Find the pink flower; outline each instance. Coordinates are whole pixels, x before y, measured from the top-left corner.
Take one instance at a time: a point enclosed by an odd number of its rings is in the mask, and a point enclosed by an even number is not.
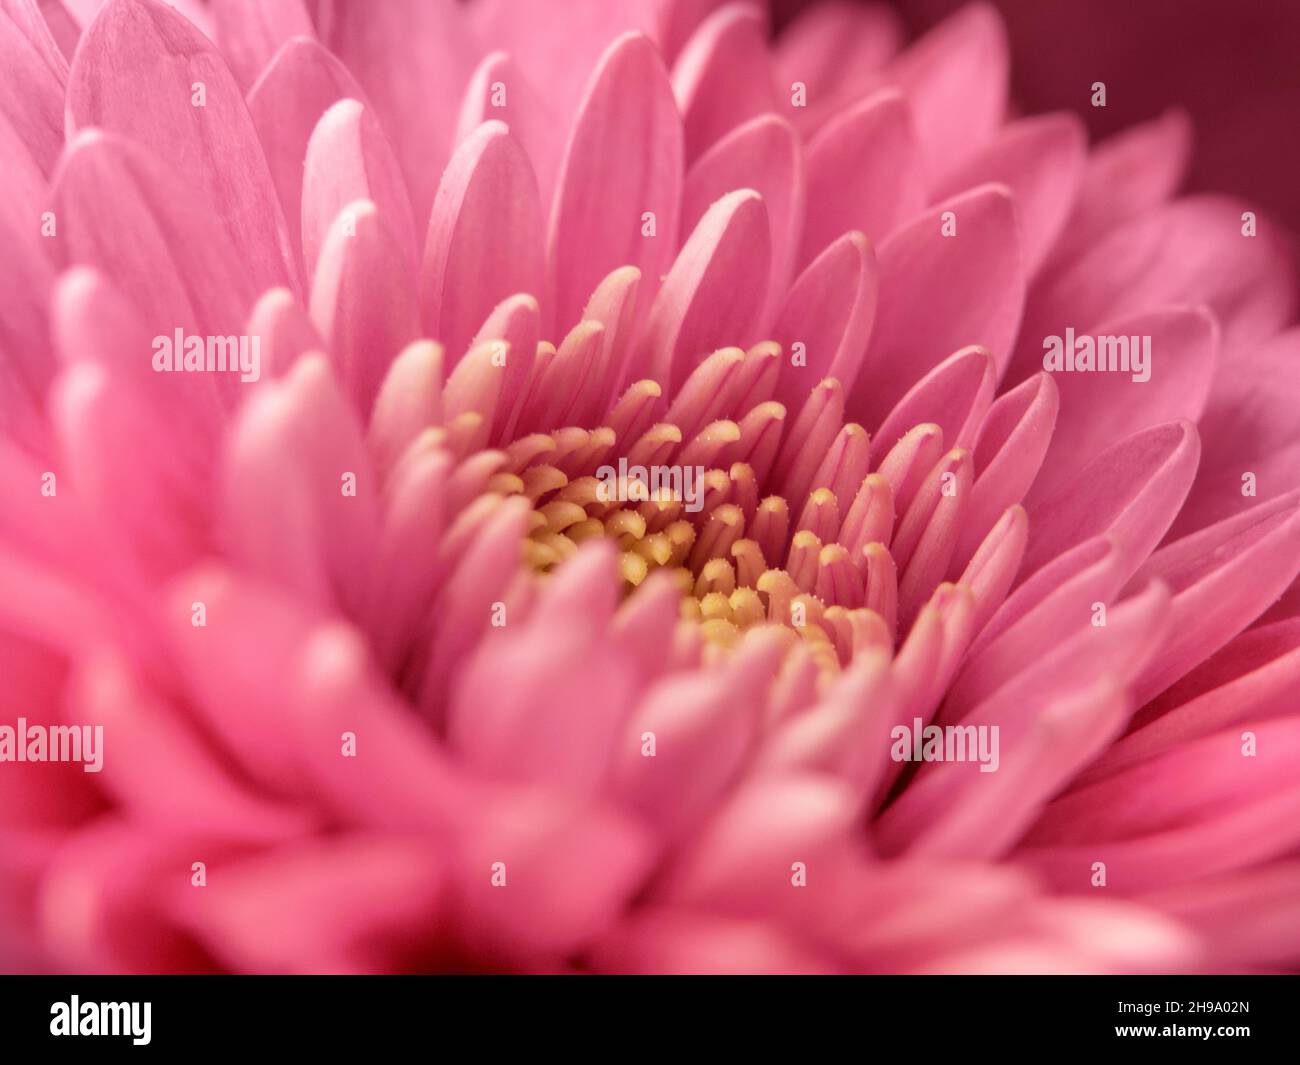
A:
[[[1300,621],[1291,587],[1300,565],[1295,289],[1286,242],[1248,203],[1173,196],[1190,149],[1187,121],[1172,113],[1094,147],[1065,113],[1007,120],[1007,49],[998,17],[974,5],[909,47],[884,9],[828,2],[769,43],[763,13],[746,3],[197,3],[109,0],[80,28],[86,5],[9,0],[0,12],[2,182],[0,528],[0,755],[0,957],[6,968],[84,971],[1068,971],[1275,970],[1300,963]],[[99,759],[12,760],[59,725],[103,729]],[[1123,373],[1080,369],[1075,351],[1114,352],[1131,337]],[[667,468],[673,491],[641,499],[636,467]],[[1044,346],[1069,336],[1070,364],[1044,372]]]

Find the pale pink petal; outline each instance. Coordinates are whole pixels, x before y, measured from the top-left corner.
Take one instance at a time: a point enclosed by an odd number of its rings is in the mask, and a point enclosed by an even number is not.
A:
[[[1171,109],[1158,118],[1126,129],[1099,143],[1089,155],[1076,202],[1050,260],[1053,265],[1077,255],[1114,226],[1159,206],[1172,196],[1181,182],[1191,156],[1192,124],[1185,113]]]
[[[1087,146],[1085,126],[1074,114],[1060,113],[1023,119],[1007,126],[996,140],[944,175],[931,190],[932,199],[947,199],[966,189],[987,183],[1001,183],[1010,189],[1017,205],[1027,272],[1032,276],[1049,253],[1069,214],[1084,173]]]
[[[921,423],[934,423],[943,431],[943,439],[955,447],[973,448],[992,402],[995,382],[994,360],[987,350],[977,347],[969,347],[956,352],[933,369],[909,391],[890,413],[876,435],[881,441],[891,443],[901,438],[911,428]]]
[[[1211,195],[1185,198],[1116,228],[1082,253],[1043,273],[1029,300],[1010,376],[1013,381],[1041,367],[1044,337],[1065,335],[1066,328],[1087,332],[1104,321],[1171,304],[1206,304],[1220,322],[1225,359],[1265,340],[1291,319],[1296,307],[1292,266],[1284,238],[1266,216],[1258,219],[1259,235],[1251,239],[1242,235],[1244,204]]]
[[[420,274],[420,305],[425,332],[443,342],[453,365],[464,353],[485,319],[501,301],[515,293],[540,294],[542,278],[542,219],[534,175],[519,145],[501,122],[486,123],[459,145],[442,179],[430,218]]]
[[[264,153],[283,212],[296,259],[301,264],[302,234],[302,195],[304,166],[309,140],[320,118],[330,106],[342,99],[365,100],[361,89],[344,66],[313,38],[298,37],[287,42],[277,53],[248,92],[247,105]]]
[[[760,920],[739,920],[715,914],[703,915],[690,910],[664,907],[638,910],[636,916],[621,923],[593,949],[590,960],[595,969],[613,973],[646,972],[687,975],[765,974],[780,975],[835,973],[843,970],[829,952],[821,952]]]
[[[301,286],[296,259],[271,175],[240,90],[217,50],[194,26],[165,5],[149,0],[108,0],[85,30],[70,70],[67,99],[68,132],[95,126],[126,136],[173,162],[181,177],[197,198],[210,204],[230,243],[229,253],[256,290],[285,284],[295,291]],[[204,92],[203,106],[196,106],[194,93]]]
[[[1291,492],[1163,547],[1148,560],[1134,580],[1153,578],[1165,581],[1174,593],[1172,612],[1176,623],[1175,634],[1142,677],[1137,692],[1141,703],[1152,697],[1226,643],[1265,610],[1290,585],[1300,568],[1300,493]]]
[[[1241,721],[1286,716],[1294,711],[1293,693],[1300,661],[1300,619],[1290,619],[1245,631],[1134,715],[1133,729],[1119,741],[1087,772],[1085,779],[1100,778],[1120,768]]]
[[[565,564],[528,621],[492,630],[463,674],[453,696],[448,723],[448,740],[466,763],[500,778],[541,783],[585,795],[599,788],[633,705],[634,687],[613,646],[599,639],[614,609],[614,550],[603,542],[588,545]],[[600,699],[591,699],[587,689],[593,678],[599,682]],[[508,674],[515,679],[509,687],[501,686],[499,678]]]
[[[1082,334],[1092,337],[1100,366],[1107,362],[1106,338],[1123,338],[1125,348],[1136,355],[1135,346],[1149,341],[1149,361],[1145,369],[1150,380],[1135,380],[1136,372],[1102,370],[1053,373],[1053,379],[1060,391],[1060,412],[1042,472],[1026,502],[1032,506],[1071,478],[1110,442],[1155,424],[1182,419],[1197,422],[1210,392],[1218,355],[1218,329],[1212,315],[1202,308],[1163,308],[1099,326],[1094,333]],[[1203,452],[1208,459],[1210,448],[1202,432]]]
[[[209,549],[211,471],[205,454],[197,454],[187,440],[177,441],[173,427],[158,415],[148,396],[126,381],[113,379],[102,367],[84,363],[63,372],[51,392],[51,417],[62,446],[67,472],[77,490],[121,539],[118,549],[137,558],[143,569],[157,577],[167,577]],[[123,468],[134,471],[129,483],[120,476]]]
[[[703,356],[727,344],[744,345],[756,339],[761,327],[757,319],[765,303],[770,258],[767,216],[763,200],[755,191],[746,189],[728,194],[711,207],[681,250],[652,306],[633,374],[653,376],[673,395]]]
[[[320,254],[330,228],[340,211],[355,200],[373,201],[402,251],[406,270],[413,270],[417,260],[416,237],[407,195],[395,156],[371,110],[357,100],[345,99],[333,104],[319,119],[307,145],[303,168],[301,216],[304,262],[307,276],[314,278]]]
[[[609,46],[592,77],[565,152],[548,237],[548,259],[555,306],[547,313],[562,329],[573,323],[600,280],[617,267],[630,264],[640,269],[644,281],[640,298],[647,306],[672,260],[678,228],[683,168],[682,126],[664,67],[652,44],[645,37],[630,33]]]
[[[1296,417],[1294,389],[1289,387],[1300,363],[1300,329],[1293,328],[1219,366],[1199,427],[1205,447],[1202,464],[1191,493],[1173,528],[1177,535],[1185,534],[1300,486],[1300,422]]]
[[[743,188],[752,188],[762,196],[768,211],[772,248],[772,269],[768,292],[771,300],[782,298],[790,283],[805,216],[803,151],[793,127],[782,118],[767,113],[739,126],[706,151],[687,172],[683,191],[681,233],[688,236],[712,204],[724,194]]]
[[[393,144],[407,182],[414,217],[420,225],[428,215],[439,178],[452,150],[459,106],[466,85],[479,57],[462,5],[452,0],[392,0],[378,5],[333,4],[326,42],[356,77],[375,106],[385,132]]]
[[[864,368],[848,407],[851,417],[875,427],[915,382],[946,357],[968,344],[979,344],[992,352],[1001,376],[1019,325],[1024,298],[1024,268],[1011,198],[1005,188],[987,185],[932,209],[897,232],[881,245],[878,254],[881,276],[879,309]],[[956,235],[944,236],[947,211],[955,217]]]
[[[510,126],[522,142],[537,173],[545,207],[550,207],[567,141],[584,100],[590,89],[592,76],[606,52],[620,36],[631,33],[646,34],[652,27],[653,19],[645,0],[601,0],[556,4],[518,3],[514,0],[482,0],[467,7],[480,39],[505,52],[525,83],[524,92],[544,109],[542,134],[533,139]],[[512,82],[506,82],[508,98],[520,88]]]
[[[812,383],[828,376],[837,378],[847,390],[853,389],[875,320],[879,281],[877,265],[869,242],[861,233],[851,232],[832,243],[802,272],[789,291],[771,334],[781,347],[778,391],[783,395],[792,414],[796,416]]]
[[[1058,389],[1048,374],[1039,374],[998,398],[991,406],[980,430],[974,454],[976,475],[970,507],[954,558],[954,565],[964,565],[1004,509],[1023,500],[1037,476],[1053,435],[1058,409]]]
[[[51,177],[64,139],[63,101],[67,72],[65,65],[40,46],[39,34],[29,34],[4,11],[0,11],[0,66],[6,73],[0,81],[0,125],[6,128],[5,144],[20,152],[46,177]]]
[[[1130,573],[1139,567],[1167,532],[1193,481],[1201,450],[1195,426],[1187,421],[1176,421],[1134,433],[1101,452],[1070,480],[1055,485],[1055,490],[1045,501],[1029,508],[1030,538],[1023,571],[1029,574],[1075,545],[1103,533],[1113,538],[1127,559]]]
[[[177,919],[229,967],[243,973],[368,974],[422,969],[437,952],[435,936],[444,898],[444,858],[420,836],[386,836],[370,832],[333,836],[215,865],[200,904],[191,897],[176,905]],[[411,928],[428,930],[413,936]]]
[[[925,204],[925,191],[918,149],[904,96],[893,90],[877,93],[849,108],[818,131],[807,146],[807,193],[808,211],[798,262],[802,266],[810,262],[831,242],[849,230],[859,230],[875,241],[885,240],[904,220],[913,216]]]
[[[700,24],[674,60],[671,85],[682,115],[686,160],[693,161],[730,131],[758,114],[777,110],[767,45],[765,13],[758,6],[738,0],[718,9]]]
[[[348,390],[362,414],[367,416],[389,362],[418,334],[418,309],[413,279],[403,267],[403,251],[372,202],[360,201],[346,205],[334,222],[324,242],[311,290],[310,310],[313,323],[329,345],[330,353]]]
[[[252,309],[247,327],[248,337],[259,339],[263,375],[271,377],[282,375],[305,353],[325,351],[326,346],[313,325],[307,311],[287,289],[277,288],[265,292]]]
[[[86,661],[75,680],[77,702],[102,726],[112,745],[104,753],[102,775],[95,778],[137,819],[153,831],[190,833],[260,844],[290,840],[314,829],[318,819],[300,804],[268,801],[250,789],[217,759],[182,709],[143,687],[128,663],[111,653]],[[176,773],[184,777],[185,788],[175,787]]]
[[[795,82],[801,82],[807,87],[810,105],[849,100],[864,93],[871,83],[872,75],[896,53],[902,42],[904,31],[900,17],[892,7],[881,3],[860,3],[849,0],[823,0],[804,7],[777,39],[775,61],[781,90],[789,90]]]
[[[971,702],[978,692],[988,692],[1015,675],[1026,663],[1035,661],[1096,616],[1095,604],[1106,606],[1115,600],[1125,580],[1118,549],[1108,539],[1096,538],[1065,552],[1019,586],[1001,605],[973,643],[963,667],[950,692],[954,705]]]
[[[886,69],[887,80],[901,88],[907,96],[929,175],[936,177],[951,165],[959,164],[994,137],[1006,111],[1010,56],[1004,26],[995,6],[987,3],[971,3],[903,51]]]
[[[1026,838],[1015,856],[1045,874],[1057,887],[1086,892],[1097,861],[1105,864],[1108,888],[1131,893],[1238,868],[1287,853],[1300,841],[1300,719],[1292,717],[1257,723],[1250,721],[1189,743],[1052,802]],[[1256,754],[1243,757],[1243,729],[1257,734]]]
[[[365,448],[361,424],[321,355],[302,358],[285,377],[263,385],[244,406],[229,441],[222,477],[221,530],[228,553],[266,580],[296,586],[308,600],[351,607],[360,605],[377,537],[379,487]]]
[[[236,0],[212,0],[211,9],[215,41],[222,51],[234,76],[242,87],[247,89],[254,84],[280,48],[295,37],[314,37],[314,32],[304,0],[267,0],[254,4]]]
[[[483,124],[492,121],[503,122],[526,154],[535,173],[541,204],[548,206],[553,202],[556,174],[561,161],[556,142],[557,121],[551,111],[549,97],[531,86],[511,56],[504,52],[493,52],[483,59],[468,82],[458,118],[454,142],[456,148]]]
[[[55,200],[62,223],[61,249],[68,262],[90,264],[112,278],[140,313],[146,328],[156,335],[170,336],[177,328],[198,336],[238,333],[260,291],[246,264],[231,256],[223,234],[206,203],[189,190],[183,180],[140,146],[111,134],[88,130],[75,138],[62,162],[55,183]],[[102,210],[107,195],[115,207],[111,212]]]
[[[489,341],[500,340],[508,344],[506,374],[490,437],[495,441],[502,442],[512,439],[534,363],[540,329],[541,313],[537,298],[525,293],[511,296],[496,306],[470,342],[470,351]],[[459,357],[451,353],[451,360]]]

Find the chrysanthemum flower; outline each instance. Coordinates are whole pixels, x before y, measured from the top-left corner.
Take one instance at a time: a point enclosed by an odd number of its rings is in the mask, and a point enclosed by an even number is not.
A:
[[[9,0],[0,9],[2,476],[0,499],[0,724],[103,726],[102,771],[74,763],[0,763],[0,948],[6,968],[88,971],[1116,971],[1285,968],[1300,961],[1300,618],[1286,593],[1300,567],[1295,289],[1285,242],[1250,204],[1174,195],[1190,147],[1188,122],[1172,113],[1091,148],[1073,116],[1008,117],[1006,44],[996,14],[975,5],[907,48],[887,10],[833,2],[815,7],[772,43],[760,9],[716,2],[333,2],[43,3]],[[1149,381],[1127,373],[1043,372],[1044,340],[1149,336]],[[204,369],[203,355],[242,336],[261,356],[242,373]],[[979,744],[979,758],[925,757],[921,736]],[[641,492],[636,466],[678,471],[672,491]],[[188,371],[185,337],[207,345]]]

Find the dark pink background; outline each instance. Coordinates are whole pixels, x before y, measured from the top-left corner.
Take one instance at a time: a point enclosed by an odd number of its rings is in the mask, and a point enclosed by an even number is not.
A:
[[[1182,105],[1194,120],[1196,137],[1189,188],[1233,192],[1300,232],[1300,0],[993,0],[1007,24],[1013,55],[1012,96],[1025,112],[1073,109],[1085,119],[1094,139],[1155,115],[1172,105]],[[914,37],[964,5],[965,0],[892,0]],[[805,6],[809,0],[774,0],[779,25]],[[1099,80],[1107,83],[1107,108],[1092,108],[1089,103],[1091,83]]]

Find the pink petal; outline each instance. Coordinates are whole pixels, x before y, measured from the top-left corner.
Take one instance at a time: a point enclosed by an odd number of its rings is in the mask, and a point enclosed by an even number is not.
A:
[[[1088,781],[1243,720],[1261,721],[1290,714],[1293,710],[1292,694],[1300,661],[1300,619],[1291,619],[1243,632],[1141,710],[1134,718],[1133,729],[1113,746],[1088,772]]]
[[[308,277],[315,277],[321,248],[336,217],[350,202],[367,199],[375,204],[402,251],[407,269],[413,269],[417,260],[416,241],[407,194],[393,152],[372,112],[357,100],[345,99],[331,105],[318,121],[308,143],[303,167],[302,214],[303,257]]]
[[[585,301],[603,277],[617,267],[630,264],[640,269],[645,282],[641,297],[647,304],[672,259],[678,226],[683,166],[682,127],[665,70],[652,44],[639,34],[622,36],[605,51],[591,81],[566,149],[548,237],[548,259],[555,304],[549,314],[561,330],[576,322]],[[654,236],[643,235],[652,221]]]
[[[1010,849],[1061,785],[1105,747],[1121,729],[1130,707],[1123,691],[1107,677],[1078,692],[1063,693],[1039,710],[1026,735],[1011,748],[1001,747],[996,773],[982,774],[970,766],[948,763],[935,766],[934,771],[954,778],[956,785],[948,794],[946,808],[921,829],[908,832],[907,855],[973,859],[994,859]]]
[[[502,385],[501,396],[491,432],[491,440],[502,442],[512,439],[525,392],[533,368],[540,328],[541,312],[536,298],[528,294],[518,294],[502,301],[492,312],[471,341],[470,351],[491,340],[501,340],[508,344],[506,374]]]
[[[897,52],[904,35],[901,19],[894,9],[887,5],[825,0],[805,6],[781,32],[776,43],[777,76],[783,90],[797,80],[806,84],[811,103],[846,101],[861,96],[870,84],[874,73]]]
[[[548,206],[553,202],[556,174],[560,161],[555,134],[558,125],[546,97],[536,92],[508,53],[498,51],[485,56],[468,82],[458,118],[454,144],[456,148],[484,123],[495,121],[504,123],[523,150],[536,174],[540,202]],[[550,169],[546,172],[537,169],[544,165]]]
[[[1185,534],[1300,486],[1300,426],[1296,420],[1293,390],[1278,385],[1292,379],[1300,354],[1300,329],[1293,328],[1219,366],[1199,427],[1205,447],[1202,464],[1191,493],[1173,528],[1176,535]],[[1246,495],[1245,473],[1253,473],[1253,496]]]
[[[596,3],[552,4],[520,4],[512,0],[481,0],[467,9],[481,39],[507,54],[524,83],[506,82],[508,101],[522,89],[525,96],[543,109],[539,119],[545,124],[535,140],[508,123],[525,148],[537,174],[544,206],[550,208],[567,140],[604,55],[619,37],[634,32],[643,34],[651,29],[652,17],[645,0],[604,0]],[[564,328],[573,325],[576,317],[563,322]]]
[[[1288,718],[1258,723],[1248,722],[1184,745],[1052,802],[1024,841],[1016,856],[1040,871],[1055,885],[1086,891],[1094,862],[1105,862],[1108,888],[1129,893],[1243,867],[1289,852],[1300,839],[1300,785],[1296,785],[1300,754],[1300,720]],[[1242,728],[1257,734],[1256,755],[1243,757]]]
[[[304,167],[309,141],[320,118],[330,106],[342,99],[365,100],[362,91],[345,67],[314,39],[298,37],[285,43],[248,92],[247,103],[283,212],[296,259],[301,264],[302,234],[302,195]]]
[[[262,371],[265,376],[273,377],[283,375],[304,353],[324,351],[326,346],[314,327],[306,310],[287,289],[277,288],[264,293],[252,310],[247,327],[248,336],[259,338],[262,356]]]
[[[183,181],[142,148],[115,135],[90,130],[77,136],[67,152],[55,181],[55,202],[63,224],[61,242],[66,261],[91,264],[113,279],[135,305],[152,334],[170,336],[178,327],[198,336],[238,333],[260,290],[246,263],[232,254],[207,205],[190,192]],[[102,209],[105,202],[113,203],[113,211]]]
[[[452,364],[462,356],[482,322],[503,299],[516,293],[540,293],[542,277],[542,220],[533,173],[520,147],[501,122],[487,122],[459,145],[443,177],[429,222],[420,277],[421,312],[426,334],[439,338],[450,353]]]
[[[441,346],[429,341],[416,341],[407,347],[392,363],[385,376],[373,409],[368,432],[368,447],[382,473],[391,471],[408,447],[427,429],[444,421],[443,399],[444,355]]]
[[[477,954],[513,960],[517,965],[555,971],[618,924],[641,887],[655,857],[654,841],[636,820],[591,800],[575,801],[548,788],[509,793],[496,801],[465,830],[453,870],[458,905],[452,919],[457,935]],[[505,872],[506,888],[494,884],[494,870]]]
[[[1300,863],[1286,861],[1186,884],[1156,890],[1141,897],[1142,903],[1156,907],[1189,926],[1207,945],[1221,971],[1228,972],[1257,967],[1288,969],[1300,950]],[[1241,922],[1242,913],[1250,914],[1250,922]]]
[[[244,973],[364,974],[420,969],[436,951],[435,933],[444,898],[444,858],[422,838],[357,833],[306,842],[213,867],[201,906],[191,900],[177,907],[181,921],[229,967]]]
[[[1016,201],[1028,275],[1034,274],[1052,247],[1067,218],[1084,173],[1088,139],[1082,122],[1074,114],[1060,113],[1032,117],[1009,124],[997,139],[955,168],[946,172],[931,192],[932,199],[947,199],[966,189],[987,183],[1006,184]]]
[[[908,47],[887,69],[887,78],[907,95],[928,173],[935,176],[954,163],[960,163],[995,136],[1006,111],[1010,53],[1001,17],[991,4],[972,2]]]
[[[634,374],[646,372],[674,394],[701,357],[725,345],[744,344],[755,338],[759,328],[758,317],[765,303],[770,251],[765,205],[758,193],[747,189],[728,194],[712,206],[685,243],[651,308]]]
[[[1135,579],[1157,578],[1167,582],[1174,594],[1175,634],[1142,678],[1136,693],[1144,703],[1226,643],[1265,610],[1288,587],[1300,569],[1300,493],[1293,492],[1267,502],[1160,549],[1146,563]]]
[[[1091,151],[1073,210],[1050,259],[1053,266],[1076,256],[1114,226],[1160,206],[1173,195],[1181,181],[1189,161],[1192,144],[1192,126],[1185,112],[1170,109],[1156,119],[1130,127],[1104,140]]]
[[[294,37],[314,37],[314,32],[304,0],[277,0],[256,4],[243,3],[238,0],[214,0],[212,7],[214,38],[229,64],[231,71],[241,86],[246,89],[253,85],[280,48]]]
[[[772,269],[768,290],[770,299],[779,299],[789,287],[804,220],[804,169],[802,149],[792,126],[782,118],[767,113],[745,123],[722,138],[697,160],[686,176],[682,202],[681,233],[690,234],[710,206],[724,194],[743,188],[752,188],[762,196],[768,210],[772,247]]]
[[[870,244],[861,233],[852,232],[835,241],[804,270],[792,286],[771,335],[781,345],[779,394],[789,397],[788,408],[796,416],[802,405],[798,398],[808,393],[810,383],[835,376],[846,389],[853,389],[875,320],[878,288],[878,269]],[[803,344],[803,365],[795,365],[795,344]]]
[[[987,186],[936,207],[891,236],[879,249],[881,284],[877,320],[862,373],[848,407],[852,417],[874,427],[921,376],[959,348],[976,343],[992,352],[1001,375],[1019,324],[1024,297],[1024,270],[1011,197],[1003,187]],[[957,236],[942,236],[943,213],[949,211],[956,215]],[[929,308],[923,317],[915,312],[920,305]]]
[[[714,914],[703,915],[685,909],[641,908],[631,917],[619,923],[595,948],[590,963],[598,972],[623,973],[651,972],[683,975],[758,974],[780,975],[831,973],[841,969],[829,952],[819,953],[813,947],[762,920],[743,921]]]
[[[977,475],[965,524],[954,559],[955,565],[964,565],[1004,509],[1023,500],[1038,474],[1053,435],[1058,408],[1058,389],[1048,374],[1039,374],[1000,397],[992,404],[980,430],[974,456]]]
[[[748,3],[739,2],[726,4],[703,21],[681,50],[673,65],[672,87],[682,115],[687,160],[693,161],[735,127],[760,114],[777,110],[766,40],[766,21],[762,10]]]
[[[414,217],[420,224],[428,216],[439,178],[451,152],[462,93],[479,58],[462,7],[453,0],[392,0],[375,7],[359,8],[350,4],[332,5],[327,44],[354,74],[374,104],[385,131],[392,142],[406,180]]]
[[[262,578],[296,587],[307,600],[355,608],[360,603],[376,541],[379,486],[372,471],[358,420],[322,356],[302,358],[284,378],[263,384],[244,407],[230,437],[223,475],[220,526],[229,554]],[[353,474],[356,491],[345,495],[345,477]]]
[[[176,440],[167,421],[159,418],[147,396],[125,381],[113,379],[103,368],[83,363],[62,373],[51,395],[51,417],[59,437],[68,470],[79,492],[121,539],[119,551],[137,557],[144,568],[156,577],[168,576],[209,549],[209,457]],[[122,483],[122,469],[135,471],[129,485]]]
[[[1073,479],[1055,486],[1056,490],[1046,501],[1030,508],[1030,539],[1023,572],[1030,573],[1078,543],[1103,533],[1112,537],[1125,555],[1130,572],[1139,566],[1164,536],[1191,486],[1201,451],[1195,427],[1190,422],[1178,421],[1140,431],[1115,443],[1090,461]]]
[[[891,442],[901,438],[912,427],[924,422],[937,424],[943,432],[943,438],[955,447],[972,448],[993,398],[995,363],[990,353],[980,347],[969,347],[957,352],[937,366],[911,389],[890,414],[877,433],[880,440]]]
[[[1023,508],[1017,505],[1009,508],[976,549],[961,575],[960,584],[970,589],[974,602],[972,631],[979,634],[1003,602],[1019,569],[1027,539],[1027,515]]]
[[[1153,425],[1180,419],[1196,422],[1204,408],[1217,362],[1218,328],[1212,316],[1202,308],[1165,308],[1101,326],[1089,336],[1133,338],[1150,338],[1149,381],[1134,381],[1132,373],[1083,371],[1055,373],[1052,377],[1060,391],[1060,412],[1042,473],[1027,501],[1033,506],[1057,485],[1067,482],[1096,454],[1113,441]],[[1104,363],[1106,356],[1098,345],[1098,356]],[[1210,450],[1207,444],[1202,450],[1208,459]]]
[[[255,843],[286,841],[314,830],[316,817],[300,806],[269,801],[249,789],[212,754],[204,738],[180,709],[144,687],[126,662],[109,653],[84,663],[75,682],[76,705],[101,725],[112,746],[106,749],[100,781],[134,817],[154,831],[174,831]],[[176,788],[174,772],[184,773],[185,788]]]
[[[1115,229],[1084,252],[1043,274],[1030,298],[1010,376],[1013,381],[1041,366],[1043,337],[1064,335],[1067,327],[1086,332],[1104,321],[1171,304],[1207,304],[1222,326],[1222,346],[1226,358],[1261,342],[1290,320],[1297,305],[1286,241],[1266,217],[1259,220],[1259,235],[1253,239],[1241,235],[1244,205],[1221,197],[1198,196],[1182,199]]]
[[[685,834],[717,806],[741,770],[757,736],[760,722],[755,711],[780,659],[780,648],[767,641],[763,646],[747,642],[737,653],[741,659],[723,674],[666,679],[644,698],[627,724],[627,734],[613,754],[611,793],[668,837]],[[735,714],[736,700],[743,697],[750,712]],[[647,732],[654,738],[654,756],[646,757]]]
[[[52,41],[45,38],[34,25],[23,26],[13,20],[8,11],[0,11],[0,65],[6,74],[0,85],[0,126],[6,127],[5,141],[16,154],[5,159],[25,158],[45,177],[52,176],[63,142],[63,99],[68,70],[60,57],[51,54]]]
[[[95,126],[126,136],[175,163],[182,181],[215,212],[230,245],[227,250],[256,291],[283,284],[296,291],[301,285],[289,234],[264,155],[240,90],[218,52],[194,26],[165,5],[148,0],[108,0],[84,32],[69,74],[67,101],[68,132]],[[191,102],[196,80],[204,84],[205,104],[197,107]]]
[[[918,148],[905,99],[895,90],[886,90],[860,101],[820,129],[809,143],[807,155],[807,191],[808,213],[798,260],[802,266],[813,260],[826,246],[848,230],[859,230],[875,241],[884,240],[904,220],[913,216],[926,202]]]
[[[614,550],[602,541],[585,547],[563,566],[532,617],[526,623],[489,630],[476,657],[466,668],[452,698],[448,727],[449,741],[468,764],[503,778],[540,783],[585,795],[599,788],[617,744],[622,740],[634,693],[630,678],[610,646],[601,647],[600,631],[606,627],[614,607]],[[595,669],[600,699],[586,695]],[[498,681],[506,672],[519,682],[505,688]]]
[[[1026,664],[1037,661],[1093,619],[1095,603],[1113,604],[1125,580],[1121,556],[1112,542],[1099,537],[1068,551],[1028,579],[1007,598],[971,646],[962,670],[951,688],[950,699],[953,708],[969,705],[1013,678]]]
[[[332,357],[348,390],[363,415],[367,416],[389,362],[418,334],[418,310],[413,281],[404,267],[403,251],[372,202],[360,201],[347,205],[335,221],[323,244],[312,286],[310,308],[313,323],[329,345]]]
[[[603,383],[603,390],[595,409],[587,411],[584,421],[607,417],[608,406],[616,400],[622,387],[633,342],[634,319],[641,278],[635,267],[623,267],[610,274],[595,290],[583,311],[581,320],[600,322],[604,327],[604,347],[596,383]]]
[[[503,602],[516,573],[527,528],[528,500],[517,497],[509,500],[489,499],[487,515],[454,567],[444,562],[447,573],[437,596],[436,611],[431,613],[436,629],[428,667],[423,678],[418,703],[427,718],[440,725],[447,719],[450,704],[452,718],[460,712],[455,708],[453,684],[468,667],[467,656],[480,644],[483,634],[489,630],[494,603]],[[483,654],[489,654],[491,641],[482,645]],[[452,536],[452,529],[444,538],[444,551]],[[477,723],[469,722],[467,727],[474,728]]]

